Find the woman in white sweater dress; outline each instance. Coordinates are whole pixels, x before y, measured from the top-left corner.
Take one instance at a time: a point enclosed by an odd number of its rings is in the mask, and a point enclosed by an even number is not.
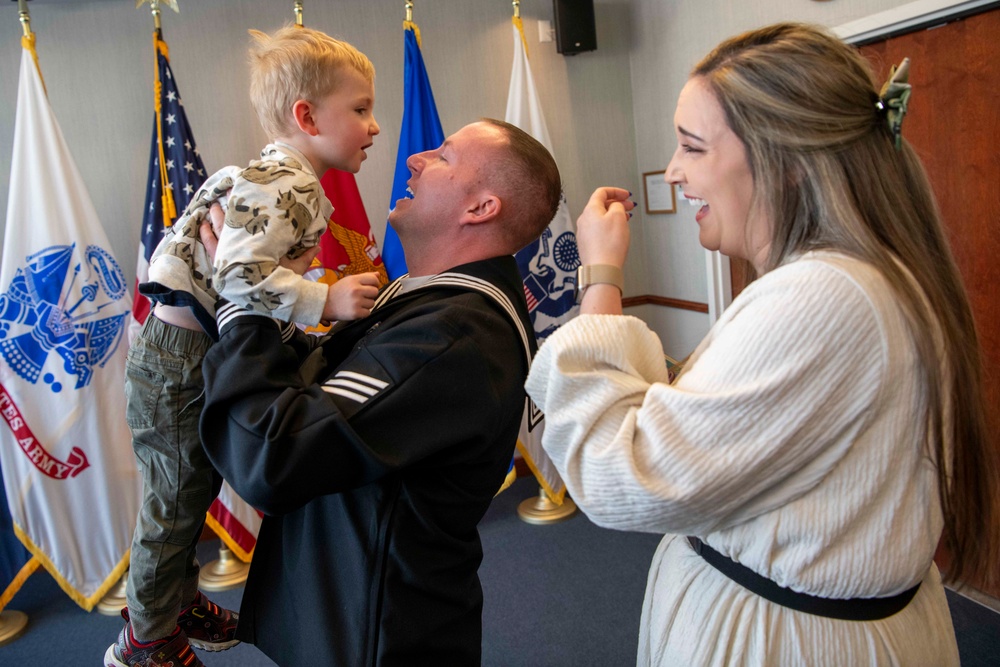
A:
[[[546,340],[534,362],[526,388],[547,417],[543,441],[578,505],[602,527],[666,533],[650,567],[639,635],[639,665],[958,665],[958,653],[944,590],[933,558],[941,535],[951,554],[950,576],[986,582],[998,559],[996,462],[987,452],[977,344],[972,318],[922,167],[898,129],[909,93],[905,67],[878,93],[864,59],[821,28],[782,23],[726,40],[697,66],[679,98],[674,120],[679,145],[665,176],[701,205],[696,217],[702,246],[750,262],[760,276],[732,303],[670,384],[660,342],[642,321],[621,315],[621,272],[628,246],[628,192],[613,187],[597,190],[577,223],[583,265],[581,315]]]

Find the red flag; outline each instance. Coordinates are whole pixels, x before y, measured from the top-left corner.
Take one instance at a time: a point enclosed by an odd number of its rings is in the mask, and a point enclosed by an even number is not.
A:
[[[320,251],[313,263],[313,267],[306,275],[310,279],[330,285],[345,276],[368,272],[379,272],[382,286],[388,283],[388,278],[363,205],[353,174],[330,169],[321,180],[326,196],[331,200],[335,209],[328,226],[320,241]],[[207,523],[220,537],[235,555],[245,562],[251,560],[260,524],[260,514],[244,504],[228,484],[224,484],[219,496],[210,508]],[[327,328],[311,327],[305,331],[323,333]]]
[[[320,251],[306,277],[325,284],[332,284],[344,276],[376,271],[380,276],[380,287],[388,284],[388,276],[376,242],[353,174],[330,168],[320,181],[328,199],[333,203],[334,211],[328,226],[328,231],[320,238]],[[325,332],[329,327],[307,327],[308,332]]]

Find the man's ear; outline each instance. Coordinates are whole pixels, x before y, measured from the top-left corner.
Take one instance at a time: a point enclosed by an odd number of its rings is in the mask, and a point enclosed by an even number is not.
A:
[[[299,99],[294,102],[292,108],[293,118],[298,128],[303,132],[311,136],[316,136],[319,132],[314,115],[315,110],[313,104],[303,99]]]
[[[464,212],[460,220],[460,224],[478,224],[494,220],[500,213],[502,206],[501,200],[497,195],[484,193],[476,198]]]

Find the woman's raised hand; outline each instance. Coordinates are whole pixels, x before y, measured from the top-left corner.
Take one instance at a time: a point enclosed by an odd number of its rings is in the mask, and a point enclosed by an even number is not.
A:
[[[577,242],[582,264],[606,264],[623,267],[627,255],[630,233],[628,222],[635,204],[630,198],[630,191],[615,187],[601,187],[595,190],[577,221]]]

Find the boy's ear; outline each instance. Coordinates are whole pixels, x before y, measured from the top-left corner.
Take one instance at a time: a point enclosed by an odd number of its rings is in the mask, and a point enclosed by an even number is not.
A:
[[[460,224],[478,224],[494,220],[499,214],[503,204],[497,195],[489,193],[483,193],[470,203],[463,213],[460,219]]]
[[[306,100],[300,99],[293,103],[292,110],[293,118],[297,127],[303,132],[311,136],[316,136],[319,132],[314,115],[314,106]]]

